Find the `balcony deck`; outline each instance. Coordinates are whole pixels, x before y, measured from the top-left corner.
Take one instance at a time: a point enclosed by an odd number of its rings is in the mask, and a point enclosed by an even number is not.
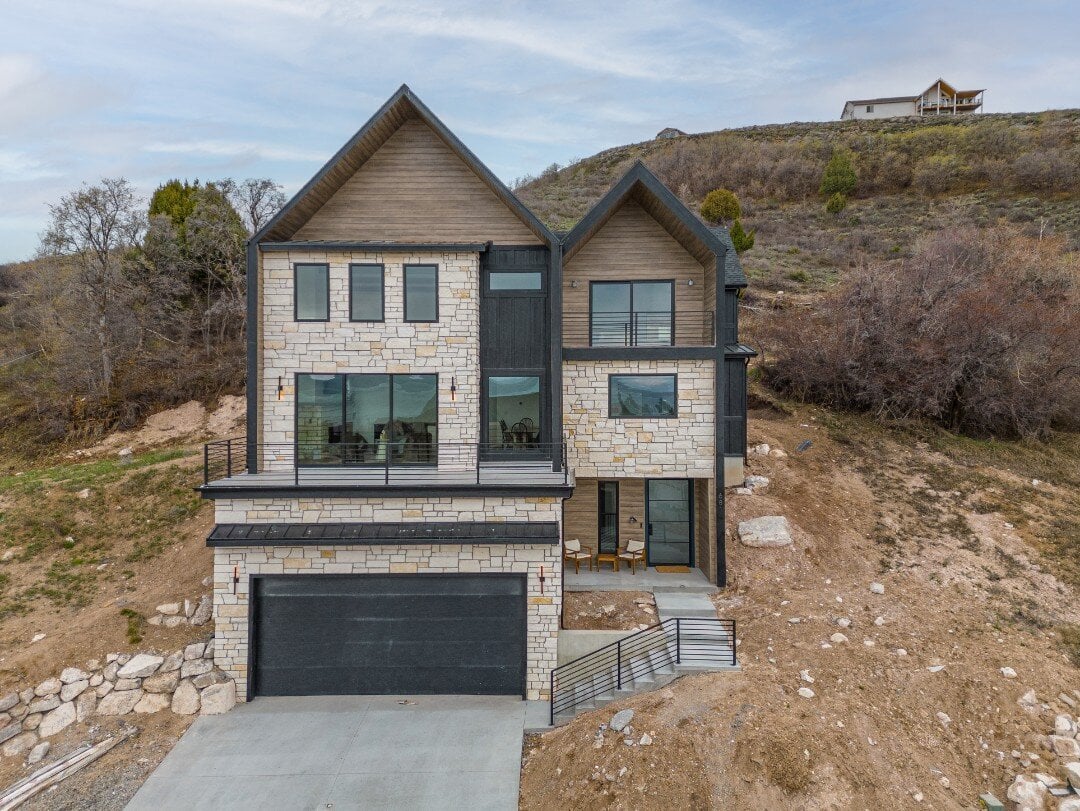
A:
[[[455,492],[498,490],[507,491],[544,491],[567,494],[574,484],[573,475],[567,470],[563,445],[531,447],[532,457],[487,459],[483,457],[493,451],[491,447],[440,444],[422,448],[423,455],[432,459],[431,463],[393,463],[384,456],[382,464],[295,464],[295,448],[287,445],[258,445],[256,449],[262,470],[253,474],[247,471],[247,446],[242,438],[208,443],[204,450],[204,478],[201,490],[205,497],[238,497],[245,494],[294,493],[300,491],[345,494],[359,492],[418,492],[436,490]]]

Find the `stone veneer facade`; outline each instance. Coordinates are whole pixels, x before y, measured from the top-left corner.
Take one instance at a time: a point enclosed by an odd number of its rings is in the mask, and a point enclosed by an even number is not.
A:
[[[668,360],[646,361],[603,360],[599,361],[568,361],[563,363],[563,419],[568,441],[569,466],[578,478],[666,477],[715,478],[715,419],[714,362],[706,360]],[[678,418],[612,419],[608,417],[608,376],[614,374],[652,374],[668,373],[677,375]]]
[[[260,395],[259,442],[274,448],[263,451],[262,469],[288,468],[292,462],[289,448],[294,441],[296,373],[386,373],[438,375],[438,442],[443,443],[476,443],[479,438],[479,255],[475,253],[414,253],[282,251],[264,253],[261,258]],[[325,263],[329,265],[330,315],[328,322],[298,322],[294,320],[293,268],[295,263]],[[349,263],[379,263],[384,264],[385,322],[349,322]],[[439,321],[432,323],[404,323],[403,268],[406,264],[437,264]],[[470,464],[471,455],[446,445],[439,465],[448,470]],[[456,385],[456,396],[450,394],[451,381]]]
[[[236,682],[238,700],[246,700],[249,639],[249,576],[261,574],[408,574],[470,572],[489,573],[526,573],[528,591],[526,697],[533,700],[548,698],[550,669],[555,668],[562,589],[561,548],[554,544],[405,545],[217,547],[214,554],[215,664]],[[486,497],[386,498],[254,498],[216,501],[217,523],[391,521],[553,521],[561,524],[560,499],[549,497]],[[545,578],[543,594],[539,592],[541,567]],[[233,594],[234,569],[240,580]]]

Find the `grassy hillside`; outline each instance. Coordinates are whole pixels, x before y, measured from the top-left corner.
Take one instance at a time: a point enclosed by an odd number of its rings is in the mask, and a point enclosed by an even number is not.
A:
[[[1063,110],[1034,114],[998,114],[956,118],[804,123],[762,126],[697,134],[673,140],[655,140],[614,148],[523,182],[515,191],[551,227],[570,228],[635,160],[642,160],[695,211],[706,192],[720,186],[735,190],[743,206],[743,226],[757,230],[757,246],[742,257],[745,269],[760,287],[806,291],[830,284],[842,270],[866,258],[887,259],[907,255],[918,235],[944,226],[1013,223],[1032,233],[1064,234],[1074,249],[1080,249],[1080,110]],[[847,209],[837,217],[826,213],[817,189],[828,158],[838,148],[849,151],[859,179]]]

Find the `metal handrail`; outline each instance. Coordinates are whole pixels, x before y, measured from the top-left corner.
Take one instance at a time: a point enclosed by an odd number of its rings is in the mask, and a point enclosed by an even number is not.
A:
[[[605,692],[622,689],[622,684],[652,673],[664,666],[706,661],[714,662],[719,651],[730,651],[730,661],[723,664],[737,665],[735,620],[679,617],[668,619],[629,635],[552,670],[550,674],[550,723],[554,725],[556,715],[591,700]],[[704,639],[695,636],[695,632],[709,631]]]
[[[563,319],[564,345],[600,347],[613,346],[715,346],[715,314],[711,311],[660,311],[591,312],[585,311],[564,312]]]
[[[312,483],[333,478],[342,470],[373,471],[384,484],[418,479],[437,471],[467,474],[476,485],[482,484],[482,473],[525,474],[547,471],[560,474],[563,483],[570,483],[566,443],[545,443],[512,437],[503,442],[411,442],[401,441],[360,442],[256,443],[250,446],[244,437],[211,441],[204,445],[203,484],[247,474],[249,467],[248,450],[254,450],[260,471],[287,471],[292,474],[294,484],[299,486],[302,478]]]

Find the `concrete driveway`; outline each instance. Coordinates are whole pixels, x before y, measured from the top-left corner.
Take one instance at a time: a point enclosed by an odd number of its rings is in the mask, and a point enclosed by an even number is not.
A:
[[[498,696],[335,696],[291,698],[259,698],[226,714],[198,718],[130,802],[129,809],[349,809],[517,809],[520,762],[526,703],[519,698]]]

